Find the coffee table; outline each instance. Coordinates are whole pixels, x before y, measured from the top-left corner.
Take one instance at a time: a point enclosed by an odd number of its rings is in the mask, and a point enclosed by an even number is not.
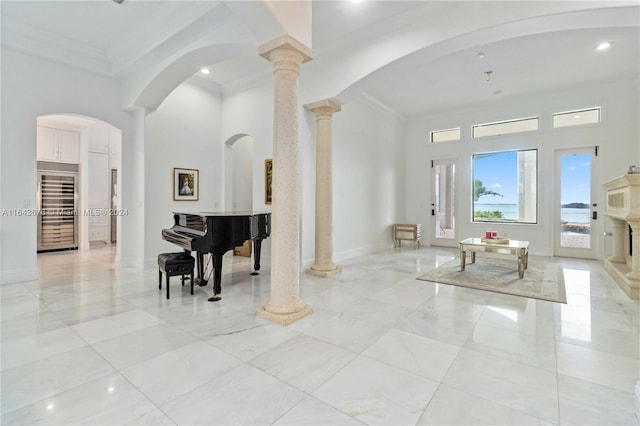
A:
[[[466,255],[467,250],[471,253],[471,263],[475,263],[476,252],[489,252],[501,254],[515,255],[517,258],[517,265],[520,280],[524,277],[524,272],[527,268],[528,264],[528,253],[529,241],[510,240],[506,243],[491,242],[491,240],[485,240],[481,238],[467,238],[459,243],[460,255],[460,261],[461,271],[465,271]]]

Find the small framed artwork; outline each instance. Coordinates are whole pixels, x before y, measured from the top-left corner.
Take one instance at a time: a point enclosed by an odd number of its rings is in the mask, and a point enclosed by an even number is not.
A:
[[[176,201],[197,201],[199,198],[199,169],[193,169],[173,168],[173,199]]]
[[[272,188],[273,166],[272,159],[266,159],[265,162],[265,204],[272,204]]]

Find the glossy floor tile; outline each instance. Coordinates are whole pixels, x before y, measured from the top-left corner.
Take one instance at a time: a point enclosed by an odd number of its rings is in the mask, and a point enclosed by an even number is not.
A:
[[[1,342],[1,424],[85,425],[365,425],[637,425],[634,390],[640,374],[640,305],[629,299],[596,261],[544,258],[562,266],[567,293],[567,305],[420,281],[415,278],[457,256],[456,250],[427,247],[390,249],[338,263],[343,273],[327,278],[302,275],[300,289],[303,300],[314,308],[314,313],[284,328],[256,316],[255,311],[270,298],[269,262],[265,260],[260,276],[250,276],[250,259],[227,255],[223,264],[223,301],[209,303],[211,287],[196,287],[194,296],[173,276],[169,301],[158,288],[157,271],[119,268],[114,265],[114,247],[107,246],[80,253],[39,254],[39,280],[0,287]]]

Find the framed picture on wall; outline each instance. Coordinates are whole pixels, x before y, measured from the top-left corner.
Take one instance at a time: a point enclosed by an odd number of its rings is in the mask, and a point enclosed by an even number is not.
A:
[[[265,162],[265,204],[272,204],[272,184],[273,168],[272,159],[266,159]]]
[[[199,198],[199,170],[196,169],[173,168],[173,199],[176,201],[197,201]]]

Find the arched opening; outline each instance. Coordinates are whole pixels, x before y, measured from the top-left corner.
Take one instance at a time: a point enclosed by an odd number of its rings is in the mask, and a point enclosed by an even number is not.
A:
[[[36,146],[38,183],[36,197],[38,216],[38,236],[37,251],[72,250],[86,251],[94,247],[103,247],[107,245],[115,245],[120,238],[120,219],[123,214],[120,192],[122,131],[108,123],[92,117],[74,114],[59,113],[37,116]]]
[[[252,136],[244,134],[238,134],[228,139],[225,144],[225,183],[224,187],[225,197],[225,211],[244,211],[248,212],[253,210],[253,168],[254,158],[253,147],[254,141]],[[248,240],[243,247],[234,249],[234,254],[249,257],[251,256],[251,244]]]
[[[251,211],[253,207],[253,137],[245,134],[241,134],[231,137],[225,144],[225,210],[230,211]]]

